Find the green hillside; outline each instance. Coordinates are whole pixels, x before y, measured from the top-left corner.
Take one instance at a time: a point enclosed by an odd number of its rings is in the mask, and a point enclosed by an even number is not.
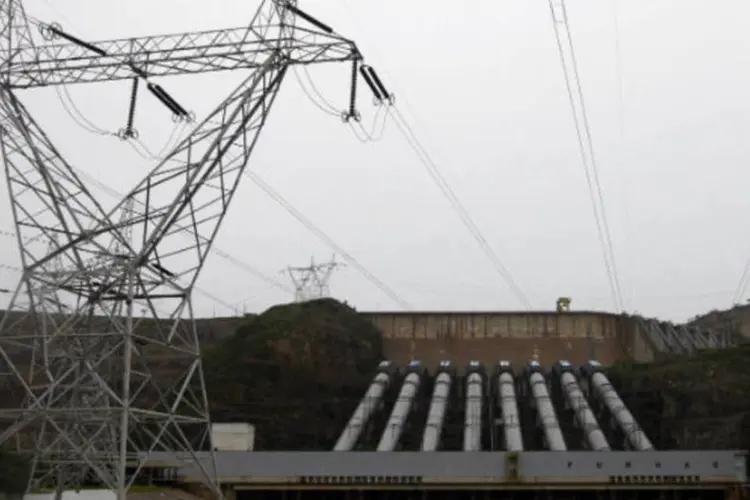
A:
[[[750,345],[731,349],[708,351],[689,356],[684,356],[653,364],[619,363],[610,370],[610,378],[626,404],[659,449],[750,449]]]
[[[360,317],[355,310],[332,299],[322,299],[308,302],[276,306],[259,315],[249,318],[234,336],[207,350],[204,358],[207,387],[211,398],[212,419],[224,422],[250,422],[256,426],[256,448],[261,449],[325,449],[332,444],[367,386],[382,356],[381,333],[368,321]]]

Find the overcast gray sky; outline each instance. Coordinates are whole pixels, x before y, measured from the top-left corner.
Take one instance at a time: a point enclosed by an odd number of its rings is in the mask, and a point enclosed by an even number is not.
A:
[[[750,148],[746,136],[750,121],[747,21],[750,8],[744,1],[632,0],[615,1],[567,0],[567,4],[626,310],[677,320],[714,308],[728,307],[750,251],[750,228],[747,223]],[[565,88],[547,0],[507,0],[496,2],[301,0],[300,7],[358,42],[367,62],[373,65],[396,95],[396,103],[488,241],[537,309],[553,309],[557,296],[572,296],[574,309],[613,310]],[[293,73],[288,74],[249,167],[417,310],[517,309],[521,307],[430,178],[396,126],[388,120],[381,140],[363,144],[341,120],[321,112],[303,93]],[[257,1],[189,2],[185,0],[26,0],[27,12],[42,20],[59,22],[66,30],[88,40],[237,26],[248,23]],[[329,258],[332,251],[250,181],[243,183],[217,240],[218,248],[282,281],[281,268]],[[124,193],[155,164],[116,138],[97,136],[78,127],[65,111],[54,89],[24,91],[22,97],[72,164]],[[236,307],[256,312],[293,296],[270,286],[216,255],[209,259],[198,286]],[[87,119],[102,129],[116,131],[126,121],[129,81],[69,87],[71,97]],[[204,117],[246,73],[168,77],[159,81],[185,106]],[[362,310],[397,309],[396,305],[351,267],[337,271],[331,283],[333,294]],[[145,94],[138,107],[136,125],[150,150],[160,151],[174,127],[162,106]],[[348,99],[349,65],[310,68],[314,82],[326,99],[345,109]],[[224,306],[197,295],[199,315],[230,314]],[[18,263],[14,241],[6,237],[0,250],[0,265]],[[619,108],[615,32],[619,31],[623,97]],[[360,108],[368,123],[375,112],[363,87]],[[18,273],[0,268],[2,287],[18,279]],[[9,211],[0,209],[0,229],[13,230]],[[108,207],[116,200],[94,188]],[[0,198],[7,208],[7,190],[3,182]]]

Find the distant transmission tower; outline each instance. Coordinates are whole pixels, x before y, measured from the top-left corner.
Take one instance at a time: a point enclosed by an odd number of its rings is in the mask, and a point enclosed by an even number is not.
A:
[[[0,361],[7,369],[6,385],[21,390],[23,397],[0,397],[0,447],[16,438],[22,451],[34,452],[33,486],[63,488],[79,486],[85,476],[95,477],[121,500],[153,452],[168,452],[201,477],[218,497],[222,496],[217,484],[213,449],[209,444],[210,420],[198,339],[193,314],[192,291],[250,158],[289,66],[346,61],[352,66],[350,105],[342,115],[345,120],[360,119],[356,107],[357,77],[361,76],[382,105],[393,101],[370,66],[361,64],[362,56],[354,43],[298,9],[294,0],[264,0],[247,26],[232,29],[87,42],[66,33],[58,24],[44,25],[26,15],[21,0],[0,0],[0,144],[21,260],[22,276],[8,306],[32,321],[15,321],[19,314],[5,314],[0,322]],[[154,167],[112,210],[105,210],[19,99],[19,89],[120,80],[132,81],[128,119],[119,136],[124,141],[137,138],[133,117],[141,84],[179,120],[192,122],[194,117],[155,80],[162,76],[238,70],[246,74],[245,80]],[[199,458],[196,450],[208,450]],[[299,19],[309,26],[296,26]]]
[[[330,296],[330,291],[329,282],[335,269],[346,265],[341,262],[337,262],[334,255],[330,261],[324,263],[316,264],[312,257],[309,266],[301,267],[287,267],[283,272],[287,273],[291,279],[295,288],[295,302],[301,302]]]

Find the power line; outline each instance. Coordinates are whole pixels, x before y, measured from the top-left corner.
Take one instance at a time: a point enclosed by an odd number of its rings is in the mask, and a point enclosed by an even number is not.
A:
[[[381,103],[372,119],[372,122],[369,130],[362,125],[361,120],[346,120],[355,136],[362,143],[379,141],[384,134],[388,116],[389,108]],[[307,68],[302,67],[301,70],[306,78],[306,83],[302,81],[298,70],[295,66],[294,73],[297,81],[301,89],[310,102],[325,114],[333,116],[345,116],[346,112],[339,111],[329,100],[325,98],[315,84]],[[306,88],[309,84],[310,89]]]
[[[339,116],[342,114],[320,94],[312,83],[309,73],[305,71],[313,92],[315,92],[318,98],[317,100],[313,97],[302,80],[298,68],[294,67],[293,69],[293,73],[301,89],[306,96],[318,109],[327,114],[333,116]]]
[[[748,258],[745,265],[741,276],[732,298],[732,304],[737,304],[745,293],[745,292],[750,281],[750,258]]]
[[[527,297],[517,284],[497,255],[492,249],[481,232],[440,171],[437,166],[397,107],[390,104],[385,117],[391,116],[409,145],[425,168],[432,179],[449,202],[456,213],[491,261],[496,270],[525,307],[531,309],[531,304]],[[315,103],[321,110],[327,102],[321,95],[322,103]],[[312,96],[306,92],[307,98],[314,100]],[[314,83],[311,79],[310,83],[314,88]],[[389,113],[390,109],[394,110],[393,114]]]
[[[422,145],[413,130],[397,107],[394,107],[392,116],[394,121],[409,145],[425,168],[432,179],[451,205],[453,209],[460,218],[463,224],[475,239],[485,254],[490,260],[495,269],[524,307],[531,309],[531,304],[527,296],[520,288],[510,273],[501,261],[454,192],[427,151]]]
[[[573,117],[576,134],[589,192],[608,279],[614,304],[618,310],[622,311],[624,307],[607,217],[604,200],[598,173],[598,169],[580,79],[576,57],[565,4],[565,0],[549,0],[550,8],[560,61],[563,70],[568,97]],[[570,68],[566,59],[565,45],[567,45],[568,53],[570,60]],[[563,43],[562,37],[567,38],[567,44]],[[578,98],[578,107],[575,103]],[[564,31],[560,31],[561,26]]]
[[[623,175],[625,171],[625,159],[624,155],[625,149],[625,97],[623,75],[623,61],[621,45],[620,12],[620,4],[619,0],[612,0],[614,47],[615,75],[616,83],[616,102],[617,128],[619,145],[619,149],[617,153],[617,168]],[[626,231],[629,226],[627,205],[624,211],[625,225]],[[627,231],[625,241],[629,240]],[[632,287],[629,294],[632,295]]]
[[[245,175],[271,198],[278,203],[289,213],[330,248],[340,255],[344,260],[378,288],[393,301],[404,309],[411,309],[411,306],[349,253],[340,246],[334,240],[299,211],[279,193],[264,181],[254,172],[246,170]],[[305,75],[311,90],[308,90],[295,66],[293,70],[296,79],[301,89],[308,99],[319,109],[323,112],[330,115],[343,116],[342,112],[338,111],[321,93],[312,79],[307,68],[302,67],[302,71]],[[365,135],[365,139],[360,138],[354,129],[355,136],[363,142],[377,140],[383,135],[388,111],[386,110],[378,136],[374,135],[380,110],[383,106],[378,111],[373,119],[372,132],[368,133],[366,129],[357,121]]]
[[[390,106],[380,105],[372,119],[372,122],[369,130],[365,128],[361,121],[356,121],[355,123],[349,122],[353,133],[358,140],[363,143],[368,142],[378,142],[384,135],[386,126],[390,111]],[[356,129],[358,127],[363,136],[362,138]],[[380,120],[380,125],[377,124]]]
[[[402,299],[389,287],[340,246],[329,236],[314,224],[276,191],[255,173],[249,170],[245,170],[244,174],[249,178],[270,197],[282,206],[284,209],[337,254],[341,256],[344,260],[378,288],[393,301],[406,310],[411,309],[410,305]]]
[[[490,260],[495,269],[524,307],[531,309],[531,304],[527,296],[519,287],[496,253],[488,243],[441,173],[414,131],[398,108],[393,106],[394,113],[389,113],[408,143],[427,170],[430,176],[447,199],[456,213]],[[348,10],[347,2],[342,2],[346,13],[357,26],[360,37],[366,30]],[[408,101],[403,95],[398,98],[417,120],[417,116]],[[371,43],[370,52],[376,52]],[[388,75],[392,85],[394,85],[392,76]]]
[[[613,14],[614,47],[615,69],[615,75],[617,87],[617,104],[618,132],[621,152],[620,157],[620,166],[622,166],[622,151],[624,144],[624,131],[625,127],[624,118],[624,87],[623,78],[622,57],[619,8],[619,0],[612,0]]]

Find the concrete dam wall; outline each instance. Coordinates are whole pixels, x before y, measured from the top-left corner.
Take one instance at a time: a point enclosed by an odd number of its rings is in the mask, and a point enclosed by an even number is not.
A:
[[[563,359],[575,364],[582,364],[593,358],[606,365],[619,360],[652,361],[660,356],[648,337],[639,318],[625,315],[583,311],[571,312],[363,312],[383,333],[385,357],[399,364],[406,364],[413,359],[435,366],[442,360],[451,360],[459,367],[473,360],[490,365],[502,358],[520,366],[532,358],[549,365]]]

